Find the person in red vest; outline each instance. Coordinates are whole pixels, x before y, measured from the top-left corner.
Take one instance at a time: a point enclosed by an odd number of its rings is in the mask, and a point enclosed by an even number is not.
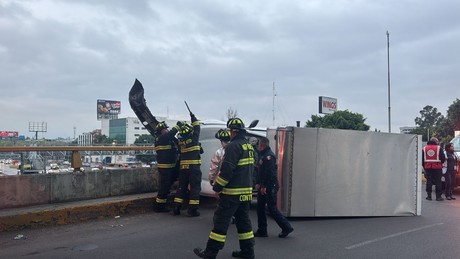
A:
[[[428,141],[426,146],[423,149],[422,163],[425,171],[426,180],[426,184],[427,200],[432,200],[432,186],[435,185],[436,196],[436,200],[439,201],[445,200],[441,197],[442,191],[442,187],[441,183],[442,171],[443,164],[446,158],[444,152],[440,146],[437,138],[433,137]]]

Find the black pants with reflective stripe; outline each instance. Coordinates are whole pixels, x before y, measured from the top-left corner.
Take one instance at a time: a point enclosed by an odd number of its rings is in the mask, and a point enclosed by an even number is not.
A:
[[[258,230],[262,233],[267,233],[267,226],[266,207],[267,205],[268,211],[278,225],[283,231],[289,231],[292,227],[288,220],[280,212],[277,207],[277,189],[267,188],[267,193],[264,195],[261,194],[260,190],[258,191],[257,200],[257,206],[258,226]]]
[[[252,227],[249,215],[250,206],[250,202],[241,202],[236,198],[240,196],[230,197],[226,195],[222,195],[218,203],[218,206],[214,213],[213,221],[214,225],[212,232],[221,235],[226,236],[229,225],[231,221],[232,216],[235,216],[235,223],[239,234],[252,232]],[[213,251],[217,251],[223,249],[225,243],[214,240],[209,237],[207,244],[206,250]],[[240,249],[244,251],[253,251],[255,242],[253,235],[251,239],[239,240]]]
[[[181,169],[179,173],[179,187],[176,193],[175,198],[179,198],[183,200],[187,198],[188,187],[190,184],[189,203],[189,208],[199,208],[199,201],[201,189],[201,183],[202,173],[200,169],[200,165],[190,165],[188,169]],[[181,204],[177,202],[176,203]]]
[[[178,177],[178,168],[160,168],[158,169],[159,173],[159,189],[157,194],[157,198],[162,199],[167,199],[167,198],[170,193],[171,187]]]

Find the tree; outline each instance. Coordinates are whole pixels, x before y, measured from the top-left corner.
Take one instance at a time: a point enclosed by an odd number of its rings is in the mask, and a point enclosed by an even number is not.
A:
[[[111,145],[113,141],[113,139],[106,136],[107,135],[101,134],[94,134],[93,137],[93,143],[96,145],[105,145],[109,144]]]
[[[226,114],[227,116],[227,120],[231,118],[235,118],[239,115],[238,114],[237,110],[233,110],[231,107],[227,110]]]
[[[337,111],[331,114],[328,114],[322,117],[317,115],[312,115],[311,120],[306,122],[306,127],[321,128],[346,129],[365,131],[369,130],[370,126],[364,123],[366,119],[364,118],[362,114],[354,113],[347,110],[342,111]]]
[[[434,107],[427,104],[420,112],[421,116],[415,118],[415,123],[417,126],[417,128],[411,131],[411,134],[415,134],[422,135],[422,141],[427,141],[432,136],[437,136],[440,140],[443,136],[443,129],[446,125],[445,119],[443,115]]]
[[[451,128],[447,129],[453,134],[455,130],[460,130],[460,100],[457,98],[448,108],[447,112],[447,116],[448,126]]]
[[[154,141],[154,137],[152,135],[148,134],[142,134],[144,135],[140,135],[134,142],[135,145],[142,146],[149,146],[153,145]],[[140,154],[136,155],[136,157],[137,160],[147,164],[149,164],[153,161],[156,161],[156,155],[146,154]]]

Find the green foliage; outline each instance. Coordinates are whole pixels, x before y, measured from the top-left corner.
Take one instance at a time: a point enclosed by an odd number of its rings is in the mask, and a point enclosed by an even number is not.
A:
[[[140,135],[134,142],[135,145],[140,146],[152,146],[154,142],[154,138],[152,135],[148,134],[142,134],[144,135]],[[136,155],[136,159],[144,163],[149,164],[153,161],[156,161],[156,155],[153,155],[147,154],[145,155]]]
[[[105,135],[98,134],[94,134],[93,137],[93,144],[96,145],[112,145],[113,141],[114,141],[113,139],[108,137]]]
[[[446,143],[452,139],[454,134],[454,130],[460,130],[460,100],[457,98],[448,108],[447,113],[447,117],[444,117],[436,108],[429,105],[425,106],[420,112],[421,116],[416,118],[415,121],[417,128],[411,131],[411,134],[415,134],[422,135],[422,140],[427,141],[430,137],[434,136],[438,138],[441,143]]]
[[[364,131],[368,131],[370,127],[369,125],[365,124],[365,119],[362,114],[354,113],[347,110],[337,111],[331,114],[328,114],[324,116],[312,115],[311,120],[306,122],[306,127],[320,128],[343,129],[357,130]]]

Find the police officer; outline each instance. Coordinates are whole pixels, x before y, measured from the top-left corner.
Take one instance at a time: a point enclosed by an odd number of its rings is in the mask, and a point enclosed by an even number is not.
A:
[[[258,189],[257,202],[258,230],[253,234],[257,237],[268,237],[267,226],[266,205],[270,214],[281,229],[282,231],[278,236],[281,238],[285,238],[294,230],[288,220],[280,212],[277,207],[277,193],[279,189],[279,184],[278,180],[276,158],[270,147],[268,138],[264,137],[260,138],[258,147],[259,151],[258,174],[256,185],[256,189]]]
[[[175,206],[173,211],[174,215],[179,215],[181,207],[185,200],[187,195],[188,187],[190,185],[189,201],[187,214],[192,217],[196,217],[200,215],[198,210],[199,204],[199,197],[201,189],[201,183],[202,173],[200,168],[201,162],[201,156],[202,150],[199,142],[200,130],[200,123],[193,113],[190,113],[191,119],[191,126],[187,124],[182,124],[179,133],[180,164],[179,185],[174,201]]]
[[[157,166],[159,173],[159,190],[155,201],[154,208],[154,212],[170,212],[166,205],[167,205],[167,197],[170,193],[171,186],[176,180],[178,175],[177,160],[177,140],[175,136],[179,129],[179,126],[175,126],[169,131],[167,125],[164,121],[157,124],[155,131],[156,136],[154,145],[157,155]]]
[[[442,184],[441,180],[442,176],[442,165],[445,160],[445,155],[442,149],[439,145],[438,139],[433,136],[427,144],[423,149],[422,164],[423,164],[427,180],[426,183],[427,200],[432,200],[432,186],[435,185],[436,196],[436,200],[439,201],[445,200],[441,197],[442,191]]]
[[[224,246],[227,232],[232,216],[235,216],[235,223],[237,228],[240,250],[232,253],[232,257],[243,258],[255,258],[254,251],[255,240],[249,215],[250,203],[252,199],[252,176],[254,168],[254,150],[252,146],[245,138],[244,122],[238,118],[232,118],[226,123],[229,130],[231,140],[226,149],[220,173],[213,186],[213,190],[218,193],[220,197],[217,208],[214,213],[213,222],[214,226],[209,236],[206,249],[195,248],[193,253],[202,258],[214,259]]]

